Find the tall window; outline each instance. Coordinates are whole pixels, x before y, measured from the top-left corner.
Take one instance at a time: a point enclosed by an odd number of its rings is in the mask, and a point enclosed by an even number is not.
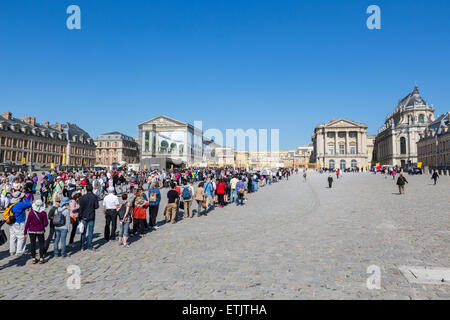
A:
[[[346,167],[346,161],[345,160],[341,160],[340,163],[340,169],[345,169]]]
[[[150,133],[151,132],[147,131],[145,133],[145,152],[149,152],[150,140]]]
[[[405,154],[407,153],[406,150],[406,139],[403,137],[401,137],[400,140],[400,152],[401,154]]]
[[[352,145],[350,147],[350,154],[356,154],[356,146]]]
[[[328,148],[328,153],[332,155],[334,154],[334,145],[329,145]]]
[[[356,160],[352,160],[351,162],[351,166],[352,168],[356,168],[357,166],[357,161]]]
[[[420,123],[424,123],[425,121],[424,122],[425,118],[424,120],[424,115],[422,114],[420,114],[418,118],[418,122]]]
[[[339,144],[339,152],[341,155],[345,154],[345,147],[342,143],[340,146]]]
[[[335,161],[334,160],[330,160],[329,163],[329,169],[334,169],[335,165]]]

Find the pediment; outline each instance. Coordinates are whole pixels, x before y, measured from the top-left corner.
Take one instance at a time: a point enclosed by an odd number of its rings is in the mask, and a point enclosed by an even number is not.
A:
[[[140,126],[143,125],[155,125],[159,127],[165,127],[182,126],[186,126],[186,123],[176,120],[170,118],[165,116],[160,116],[155,118],[154,118],[145,122],[141,123]]]
[[[354,128],[367,127],[365,124],[362,124],[354,122],[350,120],[344,119],[340,119],[331,122],[327,124],[326,125],[327,128],[349,128],[347,127]]]

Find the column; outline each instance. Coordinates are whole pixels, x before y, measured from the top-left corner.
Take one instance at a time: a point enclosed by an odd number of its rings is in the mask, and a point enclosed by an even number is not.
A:
[[[350,154],[349,149],[349,131],[348,128],[345,132],[345,155],[349,155]]]

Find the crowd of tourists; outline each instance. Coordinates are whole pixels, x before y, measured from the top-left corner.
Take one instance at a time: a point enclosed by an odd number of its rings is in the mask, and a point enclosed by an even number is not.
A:
[[[193,218],[195,210],[197,218],[206,215],[212,210],[230,205],[243,206],[248,199],[248,195],[258,191],[262,187],[288,179],[295,171],[290,169],[250,171],[246,169],[224,168],[183,168],[185,169],[130,171],[93,171],[47,172],[28,174],[24,172],[0,175],[1,185],[0,208],[3,212],[0,225],[7,224],[9,228],[10,255],[19,256],[25,254],[27,237],[30,243],[29,249],[33,264],[47,262],[49,257],[67,257],[67,246],[77,250],[96,250],[93,245],[94,229],[98,208],[105,218],[104,237],[106,241],[118,240],[118,245],[129,248],[129,237],[145,237],[148,232],[157,230],[162,223],[178,223],[180,210],[184,210],[184,218]],[[7,241],[5,231],[1,230],[0,246]],[[158,224],[157,218],[161,208],[165,219]],[[162,191],[167,192],[167,200],[163,204],[161,195]],[[37,244],[39,248],[39,261],[36,257]],[[75,243],[76,234],[80,235],[80,241]],[[49,253],[50,243],[53,243],[53,251]]]

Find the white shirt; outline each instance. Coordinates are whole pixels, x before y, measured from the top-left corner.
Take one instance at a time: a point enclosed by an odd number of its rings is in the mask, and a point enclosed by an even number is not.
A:
[[[116,205],[119,205],[119,200],[117,196],[111,193],[106,196],[105,197],[103,201],[103,206],[104,206],[106,210],[112,209],[116,209]]]

